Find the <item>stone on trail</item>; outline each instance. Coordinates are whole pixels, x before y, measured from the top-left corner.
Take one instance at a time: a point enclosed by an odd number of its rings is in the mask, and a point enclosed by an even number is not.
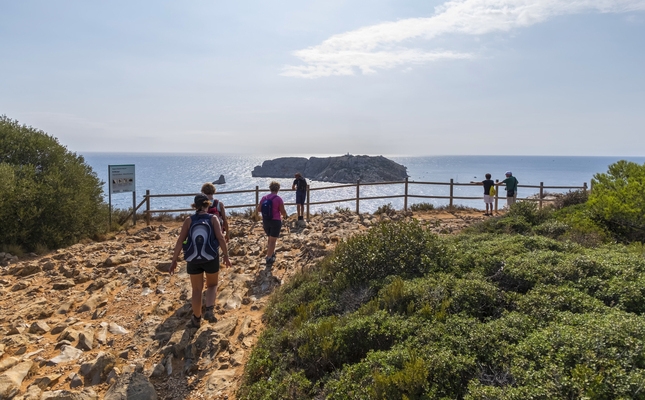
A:
[[[19,392],[22,382],[35,364],[31,361],[25,361],[14,366],[0,375],[0,399],[11,399]]]
[[[53,358],[48,361],[49,364],[58,364],[76,360],[80,358],[83,353],[83,351],[68,345],[63,345],[61,348],[61,354]]]
[[[128,331],[116,323],[110,322],[108,326],[108,329],[111,334],[118,335],[123,335],[129,333]]]
[[[149,381],[146,376],[138,372],[122,374],[113,385],[109,388],[104,397],[104,400],[156,400],[158,397],[153,385]]]
[[[82,364],[80,370],[81,375],[85,377],[85,381],[86,385],[97,385],[105,381],[108,374],[116,364],[116,357],[110,353],[100,352],[94,360],[90,362]]]
[[[87,388],[82,391],[78,392],[63,390],[50,391],[42,393],[41,400],[98,400],[98,395],[92,390]]]

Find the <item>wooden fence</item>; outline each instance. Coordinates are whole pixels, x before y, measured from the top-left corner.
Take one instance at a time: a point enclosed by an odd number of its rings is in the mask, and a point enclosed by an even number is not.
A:
[[[311,206],[348,202],[355,202],[355,212],[360,214],[360,201],[403,198],[403,209],[407,211],[409,199],[441,199],[448,200],[449,206],[453,206],[455,200],[481,200],[483,196],[454,196],[454,190],[455,186],[468,186],[475,187],[479,185],[470,183],[455,183],[453,179],[448,182],[419,182],[407,180],[403,181],[370,183],[363,183],[359,181],[354,184],[347,184],[312,188],[308,185],[305,203],[307,219],[309,218]],[[197,193],[179,194],[152,194],[147,189],[144,199],[133,212],[136,216],[136,210],[145,204],[144,216],[149,224],[151,215],[158,213],[189,212],[193,209],[151,209],[151,199],[156,198],[181,197],[192,197]],[[539,196],[535,197],[516,198],[518,200],[538,202],[538,207],[542,208],[544,202],[553,201],[544,198],[545,189],[572,190],[588,190],[586,181],[582,186],[545,186],[542,181],[539,185],[518,185],[519,188],[526,188],[539,189]],[[312,201],[312,193],[340,188],[355,188],[355,197],[321,201]],[[405,186],[402,194],[382,196],[371,196],[361,197],[361,187],[371,186],[401,185]],[[253,208],[254,213],[260,200],[260,193],[266,193],[266,189],[261,190],[256,185],[255,189],[217,192],[218,197],[225,195],[250,193],[254,194],[255,200],[252,204],[226,204],[226,209],[243,208]],[[449,196],[411,194],[409,189],[416,185],[449,186]],[[503,190],[503,186],[499,186],[494,199],[494,209],[498,211],[499,190]],[[296,203],[284,203],[289,207]],[[291,192],[291,189],[286,189],[281,192]]]

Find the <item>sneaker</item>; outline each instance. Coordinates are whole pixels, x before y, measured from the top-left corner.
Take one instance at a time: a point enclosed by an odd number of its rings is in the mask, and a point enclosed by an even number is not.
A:
[[[213,323],[217,322],[217,319],[214,314],[214,306],[208,306],[210,307],[205,307],[205,311],[203,315],[203,318],[208,321],[208,322]]]
[[[265,258],[266,264],[266,266],[268,269],[272,267],[276,260],[276,256],[275,253],[270,257]]]
[[[194,315],[192,315],[191,318],[187,324],[186,323],[186,328],[191,329],[197,329],[200,327],[201,321],[201,317],[199,318]]]

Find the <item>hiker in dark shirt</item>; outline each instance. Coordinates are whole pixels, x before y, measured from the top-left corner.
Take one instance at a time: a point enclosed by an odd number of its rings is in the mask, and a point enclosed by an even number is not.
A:
[[[295,175],[295,179],[292,185],[292,190],[296,190],[296,204],[297,210],[298,220],[304,220],[304,205],[306,197],[307,183],[304,177],[298,172]]]
[[[480,182],[475,182],[473,181],[469,182],[475,184],[484,186],[484,199],[486,210],[485,216],[493,216],[493,205],[494,193],[491,193],[491,188],[494,188],[495,182],[491,178],[491,173],[485,174],[486,179]]]

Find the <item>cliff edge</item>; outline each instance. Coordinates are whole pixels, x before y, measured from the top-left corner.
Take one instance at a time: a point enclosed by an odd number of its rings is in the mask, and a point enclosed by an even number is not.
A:
[[[403,180],[408,176],[406,167],[382,156],[352,155],[344,155],[342,156],[321,158],[317,157],[306,158],[302,157],[285,157],[264,161],[262,166],[256,166],[252,172],[252,177],[292,178],[296,172],[301,172],[305,178],[318,181],[344,183],[353,183],[359,180],[364,183]]]

